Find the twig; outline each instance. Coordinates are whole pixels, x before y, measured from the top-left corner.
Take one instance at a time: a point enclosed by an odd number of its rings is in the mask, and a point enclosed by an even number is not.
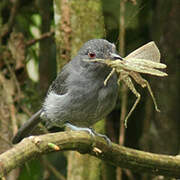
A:
[[[180,157],[176,156],[161,155],[152,153],[145,152],[128,148],[112,143],[112,146],[108,145],[106,141],[102,138],[95,136],[94,138],[85,132],[64,132],[52,133],[44,135],[33,137],[26,138],[21,142],[15,146],[11,149],[0,155],[0,177],[2,177],[16,167],[35,157],[51,152],[57,151],[47,145],[49,142],[53,143],[59,146],[61,151],[70,150],[78,151],[82,153],[87,153],[98,158],[106,161],[116,166],[120,166],[122,168],[126,168],[130,169],[134,171],[145,172],[152,174],[156,174],[163,175],[176,178],[180,177]],[[93,150],[95,147],[101,151],[98,152]]]
[[[47,32],[43,34],[38,38],[27,41],[25,45],[26,45],[26,47],[32,46],[34,44],[39,41],[43,40],[43,39],[51,37],[53,34],[54,36],[54,30],[53,30],[49,32]]]
[[[121,93],[122,101],[120,111],[120,125],[119,130],[120,128],[119,139],[119,143],[120,145],[124,145],[125,133],[125,131],[124,120],[126,116],[127,100],[127,86],[126,88],[125,84],[122,84],[121,90],[120,95]],[[125,0],[121,0],[120,5],[120,25],[119,30],[120,28],[119,37],[119,45],[120,43],[119,51],[122,57],[124,57],[125,53],[125,2],[126,4]],[[119,167],[117,167],[117,173],[116,178],[117,180],[121,180],[122,178],[122,169]]]
[[[2,34],[1,33],[0,37],[4,37],[5,36],[9,33],[11,32],[12,28],[14,23],[15,17],[16,16],[19,3],[19,0],[14,0],[13,3],[10,13],[10,16],[8,20],[7,25],[6,23],[3,27]]]
[[[18,129],[17,124],[17,120],[15,114],[15,107],[13,103],[12,102],[9,106],[10,113],[12,125],[12,131],[14,136],[16,134]]]
[[[121,91],[122,103],[121,107],[120,122],[120,129],[119,140],[119,144],[122,145],[124,144],[124,138],[125,134],[124,121],[126,114],[127,98],[127,87],[123,84],[122,83]],[[123,55],[124,57],[125,51],[125,2],[126,1],[122,0],[120,4],[120,9],[121,13],[120,16],[120,25],[119,40],[120,48],[119,46],[119,51],[122,57]]]
[[[23,111],[25,113],[30,117],[34,114],[32,113],[31,113],[27,107],[22,105],[20,107]]]

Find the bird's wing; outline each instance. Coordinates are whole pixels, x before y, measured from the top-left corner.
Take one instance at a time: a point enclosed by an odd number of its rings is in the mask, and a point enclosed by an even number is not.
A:
[[[66,80],[69,74],[69,71],[67,70],[68,68],[66,64],[59,73],[56,78],[52,83],[50,87],[49,88],[48,93],[52,91],[59,95],[62,95],[67,93],[67,89]]]

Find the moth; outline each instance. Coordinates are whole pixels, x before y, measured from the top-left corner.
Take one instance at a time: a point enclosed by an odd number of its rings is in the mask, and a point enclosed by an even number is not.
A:
[[[168,75],[167,73],[161,71],[161,69],[164,69],[168,66],[164,65],[166,64],[160,63],[160,54],[159,50],[154,42],[152,41],[137,49],[122,59],[122,60],[118,59],[113,61],[111,60],[95,59],[91,61],[96,62],[104,63],[108,66],[112,68],[112,70],[105,80],[104,83],[105,87],[110,78],[111,78],[112,74],[116,72],[119,75],[118,82],[119,85],[121,81],[131,90],[133,94],[137,97],[135,102],[126,117],[124,121],[125,127],[127,127],[127,121],[130,116],[135,109],[141,98],[140,94],[136,89],[132,81],[132,79],[143,88],[147,87],[148,90],[152,98],[154,105],[156,111],[160,112],[159,107],[158,109],[157,103],[150,85],[148,81],[142,77],[140,73],[152,75],[157,76],[164,77]]]

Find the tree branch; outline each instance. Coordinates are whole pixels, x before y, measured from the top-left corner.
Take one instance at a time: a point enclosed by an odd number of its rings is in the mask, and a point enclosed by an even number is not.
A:
[[[147,173],[163,175],[177,178],[180,177],[180,157],[176,156],[160,155],[127,148],[113,143],[112,146],[108,145],[106,141],[99,137],[92,137],[88,134],[84,132],[60,132],[56,133],[52,133],[44,135],[38,136],[32,136],[23,140],[23,141],[16,145],[11,149],[0,155],[0,177],[2,177],[16,167],[17,167],[24,163],[28,160],[46,153],[52,152],[58,149],[48,145],[53,143],[60,147],[60,151],[71,150],[75,150],[81,153],[87,153],[98,158],[106,161],[116,166],[119,166],[123,168],[127,168],[133,170],[131,171],[147,172]]]
[[[54,30],[49,31],[51,32],[47,32],[43,34],[38,38],[29,40],[30,41],[27,41],[25,45],[27,46],[25,47],[28,47],[35,44],[36,42],[37,44],[37,42],[50,37],[53,35],[54,35]]]
[[[15,0],[13,1],[12,2],[12,7],[10,12],[10,16],[8,20],[7,25],[6,23],[3,27],[2,34],[1,33],[0,37],[3,37],[12,31],[12,27],[13,27],[16,15],[18,11],[19,0]]]

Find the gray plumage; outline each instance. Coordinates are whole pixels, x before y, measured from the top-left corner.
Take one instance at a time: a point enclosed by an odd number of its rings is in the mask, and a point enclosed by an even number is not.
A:
[[[106,86],[104,86],[104,81],[110,72],[112,70],[104,64],[92,62],[87,62],[94,58],[109,59],[114,59],[121,58],[116,53],[115,45],[105,40],[101,39],[95,39],[87,42],[84,45],[79,51],[76,57],[75,57],[67,64],[63,68],[51,85],[49,89],[41,110],[40,109],[39,113],[41,117],[45,122],[48,129],[53,126],[62,126],[67,122],[75,126],[84,127],[89,127],[110,113],[114,107],[117,99],[118,91],[117,81],[117,77],[115,73],[109,80]],[[25,135],[21,136],[22,133],[18,133],[15,137],[13,141],[15,143],[19,142]],[[24,132],[23,128],[19,129]]]

